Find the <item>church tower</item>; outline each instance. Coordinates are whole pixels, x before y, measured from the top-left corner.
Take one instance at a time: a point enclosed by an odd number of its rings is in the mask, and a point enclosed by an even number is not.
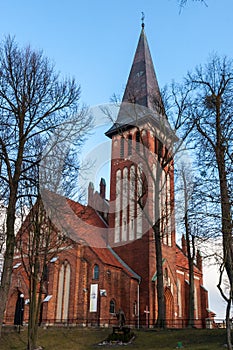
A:
[[[172,152],[172,145],[176,138],[171,129],[166,116],[144,28],[143,22],[142,27],[132,66],[130,72],[116,122],[112,126],[105,134],[112,140],[110,203],[109,226],[109,244],[117,253],[141,278],[139,298],[140,308],[140,320],[149,316],[146,322],[154,323],[157,316],[156,281],[157,277],[156,264],[155,228],[158,224],[162,245],[164,284],[164,292],[166,308],[166,319],[173,319],[177,309],[176,273],[175,269],[176,261],[176,249],[174,223],[174,176]]]

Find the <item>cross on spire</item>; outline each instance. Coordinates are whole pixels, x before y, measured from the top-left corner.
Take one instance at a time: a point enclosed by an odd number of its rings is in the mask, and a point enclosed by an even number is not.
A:
[[[141,12],[142,16],[141,19],[142,23],[142,27],[143,29],[145,25],[144,22],[145,16],[144,12]]]

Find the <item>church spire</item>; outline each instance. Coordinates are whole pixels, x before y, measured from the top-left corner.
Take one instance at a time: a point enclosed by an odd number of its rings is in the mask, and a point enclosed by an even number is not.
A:
[[[145,27],[144,20],[145,17],[142,11],[142,26],[140,35],[130,72],[124,93],[122,101],[124,103],[132,103],[149,109],[153,113],[161,115],[165,115],[164,108],[156,76],[152,59],[147,40],[144,27]],[[117,131],[117,125],[126,126],[127,124],[132,124],[132,119],[130,123],[127,122],[124,113],[122,113],[121,107],[115,124],[105,134],[110,137]]]
[[[147,40],[144,28],[144,13],[142,19],[142,27],[138,43],[133,62],[127,83],[123,97],[122,102],[128,102],[135,103],[148,108],[153,111],[161,113],[163,109],[163,105],[161,96],[156,76],[152,59]]]

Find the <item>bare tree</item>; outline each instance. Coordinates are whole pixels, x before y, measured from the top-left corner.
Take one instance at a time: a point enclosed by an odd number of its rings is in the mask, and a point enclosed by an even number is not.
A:
[[[1,217],[0,226],[0,255],[3,254],[4,245],[5,241],[5,221],[6,213],[6,209],[3,203],[1,204],[0,205],[0,219]]]
[[[223,267],[227,274],[230,288],[229,295],[227,297],[228,303],[226,315],[227,331],[227,339],[228,349],[232,349],[230,331],[230,317],[229,312],[232,299],[233,285],[233,246],[232,235],[233,229],[232,214],[233,210],[232,207],[233,199],[232,194],[233,142],[233,70],[233,62],[225,57],[221,58],[215,54],[204,67],[201,66],[197,67],[194,73],[189,73],[185,82],[185,86],[189,92],[189,119],[186,124],[188,129],[192,124],[193,126],[191,142],[195,147],[199,167],[203,184],[202,189],[202,198],[203,206],[206,201],[214,203],[212,217],[219,225],[222,237],[223,251]],[[221,283],[218,284],[222,294]]]
[[[187,5],[187,4],[189,0],[178,0],[179,7],[182,8],[186,5]],[[196,2],[200,2],[206,5],[207,7],[207,4],[205,0],[191,0],[194,2],[195,1]]]
[[[177,205],[179,208],[181,218],[178,226],[184,228],[184,235],[182,236],[182,240],[185,244],[185,253],[188,259],[189,275],[189,292],[188,315],[188,327],[194,327],[194,312],[195,308],[194,295],[194,267],[196,256],[196,247],[195,240],[194,227],[192,217],[192,207],[191,203],[193,194],[194,187],[194,183],[191,169],[191,162],[188,167],[182,160],[181,164],[178,168],[176,176],[178,181],[177,188],[178,196],[175,198],[179,197]],[[186,163],[189,162],[186,158]]]
[[[174,228],[172,225],[172,219],[173,205],[171,193],[168,193],[167,188],[167,179],[171,175],[173,164],[173,145],[168,143],[168,136],[165,130],[167,126],[162,117],[160,120],[160,133],[158,136],[156,129],[150,126],[150,130],[154,130],[155,138],[157,141],[157,153],[155,152],[152,157],[148,149],[149,146],[147,137],[144,136],[145,129],[140,129],[140,142],[144,147],[140,149],[141,153],[137,151],[139,155],[139,164],[142,163],[142,171],[139,172],[138,180],[140,184],[137,196],[137,202],[142,211],[144,217],[153,231],[154,237],[156,256],[156,269],[157,277],[156,282],[158,313],[156,323],[157,327],[162,328],[166,327],[165,314],[164,282],[163,261],[163,242],[166,238],[167,232],[170,236]]]
[[[38,340],[37,336],[39,324],[43,314],[43,300],[48,294],[49,266],[50,262],[62,249],[68,238],[58,231],[47,216],[40,196],[38,196],[37,202],[33,205],[34,199],[29,197],[28,200],[31,201],[32,207],[16,237],[16,247],[21,256],[21,260],[28,283],[29,310],[28,333],[28,339],[27,350],[35,350]]]
[[[57,126],[68,121],[73,116],[73,122],[76,126],[75,131],[80,142],[90,124],[90,118],[80,112],[78,103],[80,95],[80,88],[73,79],[60,79],[53,66],[41,51],[33,51],[30,46],[25,48],[20,48],[12,37],[8,37],[1,43],[0,52],[0,132],[1,196],[7,209],[6,216],[6,247],[3,271],[0,289],[0,328],[2,324],[10,285],[13,257],[15,245],[15,234],[14,229],[16,210],[20,200],[24,195],[25,184],[32,186],[27,176],[31,168],[39,164],[41,157],[41,149],[36,147],[38,137],[44,145]]]

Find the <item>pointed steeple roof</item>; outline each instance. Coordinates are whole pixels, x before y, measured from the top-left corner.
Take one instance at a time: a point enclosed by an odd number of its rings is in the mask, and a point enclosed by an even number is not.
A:
[[[123,97],[122,102],[135,103],[148,108],[154,111],[159,112],[156,107],[160,105],[160,113],[162,106],[162,100],[155,72],[153,63],[144,28],[144,25],[142,25],[142,29],[140,35],[138,43],[133,62],[126,87]]]
[[[153,114],[165,115],[164,108],[153,63],[145,32],[144,27],[144,23],[142,23],[142,27],[137,47],[132,65],[125,90],[123,96],[122,103],[131,104],[148,108]],[[119,125],[124,126],[132,124],[132,119],[130,123],[126,118],[125,113],[121,107],[115,124],[105,134],[110,137],[119,129]]]

